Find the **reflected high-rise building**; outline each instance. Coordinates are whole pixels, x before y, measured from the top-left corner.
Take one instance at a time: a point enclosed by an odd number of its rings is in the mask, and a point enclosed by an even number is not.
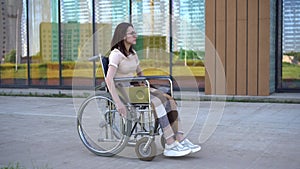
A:
[[[119,24],[120,22],[129,21],[129,10],[128,12],[129,5],[127,1],[121,0],[104,1],[102,0],[95,0],[95,22],[98,23],[102,23],[111,24],[114,29],[118,23]]]
[[[169,21],[169,8],[168,1],[164,0],[159,1],[149,0],[145,0],[143,1],[135,1],[132,5],[132,23],[134,23],[136,31],[146,36],[153,35],[157,36],[158,35],[162,36],[166,36],[168,31]],[[139,24],[142,23],[144,24]]]
[[[22,26],[23,1],[21,0],[0,0],[1,7],[0,10],[0,19],[1,17],[0,27],[1,31],[0,32],[0,61],[1,63],[5,55],[14,50],[15,50],[16,54],[15,62],[21,63],[22,49]]]
[[[140,58],[161,60],[161,59],[166,51],[169,51],[169,32],[169,8],[168,1],[164,0],[158,1],[152,0],[148,0],[142,1],[136,0],[132,2],[132,13],[131,20],[135,28],[138,33],[137,45],[134,47],[137,51]]]
[[[92,24],[91,15],[92,17],[91,11],[92,13],[91,7],[88,0],[62,0],[61,3],[61,32],[62,50],[61,52],[62,56],[62,60],[76,60],[80,54],[80,45],[83,39],[90,37],[92,32]],[[89,37],[83,36],[81,35],[86,35]]]
[[[204,51],[205,43],[205,0],[175,0],[173,6],[173,27],[174,31],[172,31],[178,33],[174,35],[174,45],[173,49],[178,51],[180,47],[181,47],[185,49],[199,50]]]
[[[293,51],[296,52],[300,52],[300,9],[300,1],[298,0],[283,0],[283,35],[282,44],[283,52],[289,52]]]
[[[26,11],[27,11],[26,6],[26,0],[21,0],[23,1],[22,8],[21,25],[21,44],[24,44],[22,45],[21,45],[22,55],[20,56],[25,57],[26,57],[28,52],[27,45],[28,47],[27,42],[27,25],[26,14],[27,16]]]
[[[72,22],[77,22],[84,23],[91,22],[91,12],[92,10],[90,9],[89,2],[88,0],[61,0],[61,20],[63,23]]]

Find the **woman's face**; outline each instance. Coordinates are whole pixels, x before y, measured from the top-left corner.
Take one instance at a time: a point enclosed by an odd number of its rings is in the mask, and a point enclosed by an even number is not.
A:
[[[137,34],[134,29],[134,28],[130,26],[127,28],[127,32],[125,38],[125,43],[127,43],[131,45],[132,45],[136,44]]]

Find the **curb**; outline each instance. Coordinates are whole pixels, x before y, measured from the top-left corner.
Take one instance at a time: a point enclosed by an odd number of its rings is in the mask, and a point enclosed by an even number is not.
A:
[[[217,101],[236,102],[257,102],[276,103],[293,103],[300,104],[300,94],[298,93],[274,93],[269,96],[251,96],[231,95],[206,95],[202,92],[197,95],[186,92],[187,93],[181,94],[175,93],[174,99],[184,100],[199,101]]]
[[[205,95],[204,92],[199,92],[197,93],[189,91],[174,91],[174,97],[176,100],[199,101],[215,101],[238,102],[258,102],[281,103],[293,103],[300,104],[300,93],[274,93],[269,96],[246,96],[224,95]],[[24,89],[18,88],[17,89],[13,88],[0,88],[0,96],[21,96],[44,97],[86,97],[95,92],[91,90],[77,90],[75,91],[71,90],[49,89],[44,89],[28,88]]]

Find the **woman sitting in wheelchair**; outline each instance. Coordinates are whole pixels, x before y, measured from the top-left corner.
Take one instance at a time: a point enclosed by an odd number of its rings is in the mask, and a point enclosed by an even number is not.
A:
[[[109,90],[116,105],[118,111],[122,116],[126,116],[127,109],[119,95],[117,91],[118,85],[114,83],[114,78],[128,77],[132,77],[136,74],[139,76],[143,76],[142,70],[139,65],[139,60],[137,55],[135,51],[133,50],[132,45],[136,44],[137,34],[134,29],[133,25],[129,23],[121,23],[116,27],[111,43],[111,52],[109,56],[109,66],[107,74],[105,79]],[[198,152],[201,148],[201,147],[190,142],[188,139],[184,137],[184,133],[181,125],[176,103],[174,99],[170,96],[156,89],[152,88],[151,87],[150,92],[151,103],[154,107],[159,124],[163,131],[163,134],[166,140],[165,148],[163,152],[164,155],[170,157],[175,157],[189,155],[187,154]],[[129,84],[123,83],[122,86],[131,85]]]

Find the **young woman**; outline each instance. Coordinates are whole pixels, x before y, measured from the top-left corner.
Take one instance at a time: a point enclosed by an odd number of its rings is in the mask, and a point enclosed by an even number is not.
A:
[[[106,82],[109,90],[116,105],[118,111],[122,116],[126,116],[126,107],[118,95],[117,90],[121,84],[115,84],[113,79],[116,77],[132,77],[136,75],[141,76],[143,75],[142,71],[139,65],[139,60],[137,55],[135,51],[133,50],[132,45],[136,44],[137,35],[132,24],[123,22],[119,24],[116,28],[111,42],[111,52],[109,56],[109,66],[106,78]],[[166,156],[173,157],[184,156],[192,152],[193,153],[198,151],[202,148],[198,145],[195,145],[185,138],[181,126],[177,109],[176,103],[174,99],[168,95],[158,90],[151,88],[150,94],[151,102],[154,105],[156,114],[160,125],[162,127],[166,142],[165,148],[163,154]],[[121,86],[128,85],[123,83]]]

